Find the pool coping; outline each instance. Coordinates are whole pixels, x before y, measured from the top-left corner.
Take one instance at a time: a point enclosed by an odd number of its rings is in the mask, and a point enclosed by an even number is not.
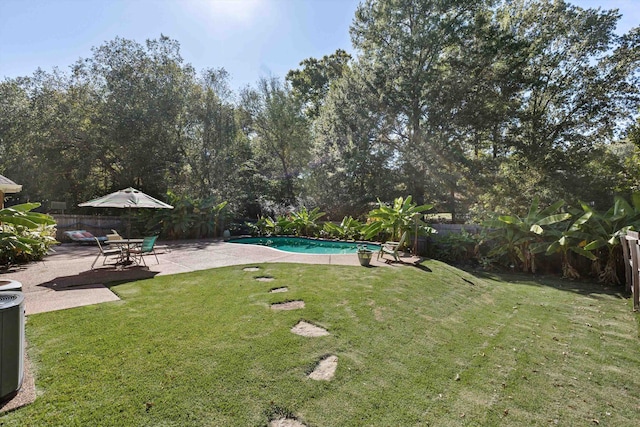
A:
[[[246,239],[296,239],[321,242],[333,242],[348,245],[360,245],[375,246],[375,249],[369,249],[375,252],[379,251],[382,245],[380,243],[367,241],[348,241],[333,239],[293,236],[278,236],[266,237],[244,236],[239,236],[231,239],[225,242],[231,244],[254,245],[272,249],[291,254],[318,255],[355,255],[357,252],[345,253],[317,253],[299,252],[283,250],[276,247],[254,243],[248,243],[238,242],[235,240]]]

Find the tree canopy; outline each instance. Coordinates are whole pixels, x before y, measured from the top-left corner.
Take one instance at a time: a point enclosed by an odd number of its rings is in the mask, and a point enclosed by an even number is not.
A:
[[[617,10],[583,9],[561,0],[364,0],[358,7],[350,30],[355,55],[339,50],[319,58],[306,58],[283,78],[263,78],[237,95],[229,87],[229,75],[222,67],[197,71],[181,57],[179,41],[163,36],[143,43],[119,37],[93,49],[93,55],[70,65],[68,73],[56,69],[0,82],[0,172],[25,186],[20,201],[66,200],[68,206],[131,185],[160,198],[168,192],[200,199],[227,201],[238,216],[254,216],[278,204],[320,207],[331,220],[366,213],[377,200],[389,201],[410,193],[418,204],[433,203],[438,211],[451,212],[456,220],[484,217],[487,212],[524,210],[536,196],[544,203],[564,198],[570,206],[582,201],[598,206],[609,205],[613,196],[636,190],[639,168],[638,115],[640,108],[640,26],[620,36],[614,32],[620,16]]]

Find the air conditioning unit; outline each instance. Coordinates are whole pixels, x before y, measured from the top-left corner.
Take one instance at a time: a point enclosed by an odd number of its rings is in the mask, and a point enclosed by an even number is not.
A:
[[[5,291],[7,292],[0,292],[0,401],[13,396],[20,389],[23,380],[24,366],[24,343],[25,339],[24,332],[25,315],[24,302],[24,294],[21,292]]]

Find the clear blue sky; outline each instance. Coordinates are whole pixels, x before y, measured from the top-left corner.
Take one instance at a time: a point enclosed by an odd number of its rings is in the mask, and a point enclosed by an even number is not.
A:
[[[92,55],[91,49],[118,36],[143,43],[147,39],[154,39],[163,34],[180,42],[182,57],[199,71],[205,68],[225,68],[230,74],[232,88],[237,89],[256,82],[259,77],[271,75],[282,77],[306,58],[327,55],[339,48],[352,52],[348,29],[360,0],[0,0],[0,79],[7,77],[29,76],[39,67],[48,72],[55,66],[65,71],[80,58],[86,58]],[[617,32],[626,32],[630,27],[640,25],[640,0],[573,0],[574,4],[585,7],[619,8],[624,15]]]

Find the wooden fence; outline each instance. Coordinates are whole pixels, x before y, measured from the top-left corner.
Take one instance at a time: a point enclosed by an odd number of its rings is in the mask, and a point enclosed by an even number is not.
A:
[[[454,233],[460,233],[463,229],[472,234],[477,233],[483,228],[481,225],[475,224],[451,224],[437,223],[435,224],[430,224],[430,226],[437,230],[439,235],[444,235]]]
[[[60,214],[52,214],[57,223],[57,231],[56,238],[60,241],[68,241],[63,234],[65,231],[74,230],[86,230],[97,236],[103,236],[114,229],[124,232],[126,225],[126,219],[122,217],[114,216],[80,215]],[[455,233],[460,233],[463,229],[471,233],[476,233],[482,228],[480,225],[472,224],[449,224],[438,223],[430,225],[438,231],[439,236]],[[427,242],[427,237],[418,237],[418,253],[422,253],[426,250]]]

